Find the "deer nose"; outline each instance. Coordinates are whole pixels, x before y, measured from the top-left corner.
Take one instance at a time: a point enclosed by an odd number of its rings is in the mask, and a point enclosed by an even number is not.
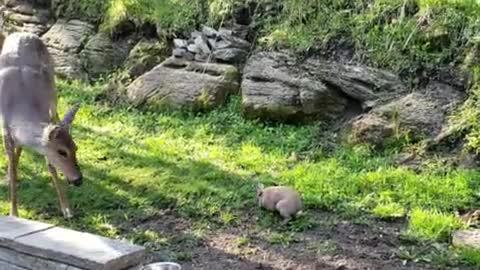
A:
[[[75,186],[78,187],[82,185],[83,183],[83,179],[84,178],[81,177],[77,178],[70,182]]]

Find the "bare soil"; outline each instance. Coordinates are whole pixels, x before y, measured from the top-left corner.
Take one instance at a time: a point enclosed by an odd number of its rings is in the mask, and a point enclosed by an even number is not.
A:
[[[405,225],[405,221],[385,222],[371,219],[360,222],[343,218],[331,213],[319,212],[312,214],[317,222],[314,228],[301,232],[293,232],[287,229],[279,232],[278,228],[265,229],[258,226],[257,222],[254,218],[250,218],[251,222],[244,222],[239,225],[206,229],[199,237],[191,237],[192,224],[187,220],[172,213],[165,213],[155,218],[139,224],[137,228],[147,229],[155,231],[162,235],[171,235],[172,242],[165,249],[173,249],[177,254],[176,261],[180,263],[185,270],[222,270],[227,269],[250,270],[260,269],[291,270],[364,270],[431,269],[468,269],[464,268],[439,266],[425,260],[414,258],[405,259],[401,254],[401,250],[418,250],[423,249],[410,242],[402,240],[401,233]],[[160,248],[157,252],[151,252],[149,261],[153,262],[173,259]],[[272,241],[272,235],[277,235],[278,241]]]

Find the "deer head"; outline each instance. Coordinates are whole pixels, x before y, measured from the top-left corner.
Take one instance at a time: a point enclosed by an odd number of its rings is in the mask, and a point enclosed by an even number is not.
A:
[[[68,182],[76,186],[82,185],[82,175],[76,156],[77,147],[70,134],[70,127],[80,106],[76,105],[65,114],[63,120],[56,124],[51,124],[46,127],[44,131],[44,136],[43,143],[45,154],[53,166],[64,174]]]

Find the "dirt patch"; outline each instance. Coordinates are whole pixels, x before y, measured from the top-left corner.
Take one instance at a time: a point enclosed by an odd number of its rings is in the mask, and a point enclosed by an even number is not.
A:
[[[199,269],[218,270],[230,269],[247,270],[253,269],[304,270],[336,270],[425,269],[439,269],[433,264],[414,259],[410,260],[402,259],[399,255],[399,250],[410,245],[401,240],[401,232],[405,225],[404,222],[384,222],[370,219],[360,222],[344,219],[332,213],[319,212],[311,214],[317,224],[314,228],[301,232],[294,232],[288,229],[266,228],[261,226],[254,220],[234,226],[226,226],[216,229],[205,227],[199,233],[192,222],[176,215],[172,212],[166,212],[156,218],[144,222],[137,227],[155,231],[162,235],[171,235],[171,240],[169,246],[160,247],[157,252],[151,252],[150,261],[156,261],[172,259],[180,262],[183,268],[187,270]],[[176,251],[177,257],[171,257]],[[174,251],[169,254],[164,250]]]

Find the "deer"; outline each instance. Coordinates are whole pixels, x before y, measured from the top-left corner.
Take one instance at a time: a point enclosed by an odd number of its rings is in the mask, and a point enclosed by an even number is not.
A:
[[[73,217],[73,212],[70,207],[66,192],[67,184],[58,177],[57,170],[62,172],[68,183],[78,187],[82,185],[83,179],[76,155],[77,147],[70,133],[71,126],[79,107],[78,103],[65,113],[61,121],[57,111],[57,95],[55,83],[53,60],[46,46],[39,36],[30,33],[16,32],[5,37],[0,56],[0,119],[2,126],[4,147],[8,163],[6,175],[9,189],[10,211],[10,216],[18,217],[17,198],[17,171],[20,157],[24,148],[35,152],[44,157],[58,197],[60,208],[64,218],[69,219]]]

